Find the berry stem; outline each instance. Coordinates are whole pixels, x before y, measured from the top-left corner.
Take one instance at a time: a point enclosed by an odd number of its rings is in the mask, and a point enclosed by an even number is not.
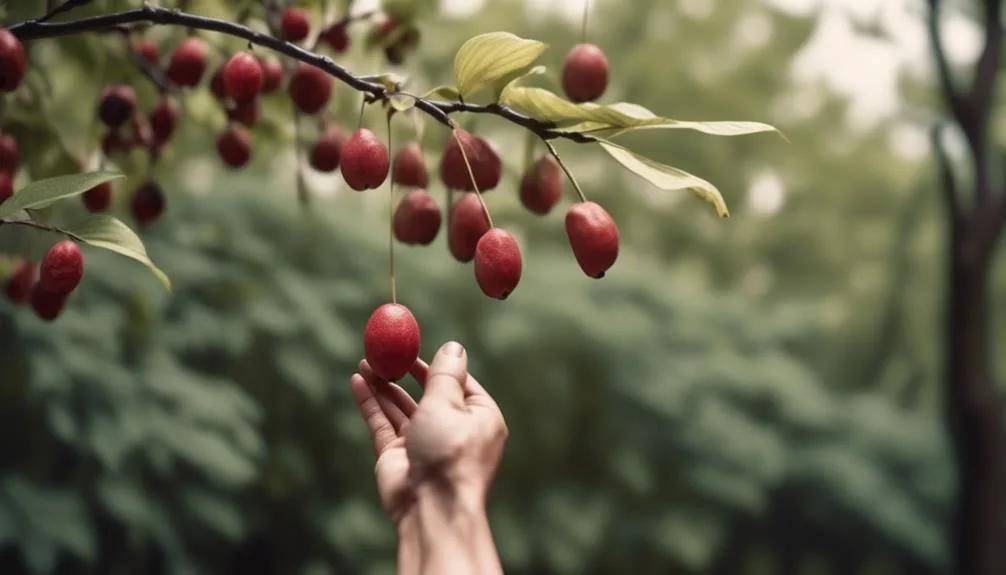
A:
[[[572,173],[560,157],[555,147],[550,141],[543,139],[545,145],[549,152],[557,162],[572,184],[579,198],[579,202],[586,202],[588,201],[580,186]]]
[[[397,302],[395,264],[394,235],[394,206],[395,178],[389,176],[388,226],[389,252],[389,275],[391,302],[396,304]],[[387,115],[388,148],[392,150],[392,134],[391,121],[394,110],[390,109]]]
[[[490,214],[488,207],[478,186],[464,146],[462,142],[457,134],[457,130],[453,130],[452,134],[458,144],[465,164],[474,189],[482,208],[486,221],[490,228],[494,227],[493,221]]]
[[[583,0],[583,9],[581,26],[580,43],[585,43],[587,36],[587,28],[589,16],[590,6],[590,0]]]
[[[362,128],[364,114],[367,102],[366,94],[363,95],[359,112],[357,129]]]

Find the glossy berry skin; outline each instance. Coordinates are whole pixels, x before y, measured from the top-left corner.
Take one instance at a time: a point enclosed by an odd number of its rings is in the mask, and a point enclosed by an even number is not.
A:
[[[150,114],[149,122],[155,142],[159,144],[163,144],[170,140],[176,129],[179,115],[179,110],[177,104],[171,98],[165,98],[161,100]]]
[[[37,317],[45,321],[54,321],[62,312],[66,302],[68,295],[67,293],[55,292],[45,289],[40,282],[34,285],[31,291],[30,300],[31,306]]]
[[[109,208],[112,198],[112,187],[110,182],[105,182],[86,192],[81,196],[86,209],[93,213],[103,212]]]
[[[150,39],[139,40],[135,45],[135,51],[141,58],[153,66],[158,66],[160,59],[160,53],[158,45]]]
[[[333,24],[327,28],[322,33],[322,37],[326,44],[336,53],[343,53],[348,49],[349,43],[349,38],[347,32],[347,27],[346,23],[341,21]]]
[[[597,45],[582,43],[574,46],[565,58],[562,70],[562,84],[568,99],[577,103],[594,101],[603,95],[607,87],[608,81],[608,64],[605,54]]]
[[[387,179],[390,168],[390,160],[387,147],[373,131],[365,128],[360,128],[354,132],[344,144],[341,151],[341,171],[344,179],[348,186],[357,191],[377,188]]]
[[[263,74],[262,94],[269,94],[278,91],[281,86],[283,78],[283,70],[280,64],[276,60],[270,59],[262,59],[261,63]]]
[[[304,10],[294,7],[290,7],[285,9],[281,17],[280,28],[284,40],[295,43],[300,42],[307,38],[310,32],[310,24],[308,15]]]
[[[392,177],[395,183],[403,186],[415,188],[427,188],[429,179],[428,174],[421,148],[417,142],[410,142],[396,153],[392,163]]]
[[[99,119],[107,126],[116,129],[132,117],[136,104],[136,95],[134,89],[130,86],[121,84],[108,87],[103,91],[98,108]]]
[[[12,175],[9,173],[0,171],[0,205],[14,194]]]
[[[339,128],[332,126],[325,130],[319,137],[312,149],[309,160],[312,168],[321,172],[332,172],[339,168],[342,148],[346,140],[345,136]]]
[[[18,144],[12,135],[0,133],[0,172],[12,173],[16,172],[20,162],[20,152]]]
[[[15,91],[20,85],[26,70],[26,56],[22,43],[8,30],[0,27],[0,93]]]
[[[198,37],[188,37],[179,44],[171,55],[166,72],[167,77],[178,86],[191,87],[197,86],[205,73],[208,50],[206,43]]]
[[[27,260],[20,260],[17,264],[14,272],[11,277],[7,280],[6,291],[8,298],[15,303],[25,303],[31,296],[32,290],[37,280],[38,271],[36,266]]]
[[[522,272],[522,258],[519,246],[513,235],[501,228],[492,228],[479,239],[476,247],[474,259],[474,270],[477,283],[484,294],[492,298],[503,300],[507,298],[517,286],[521,278]]]
[[[69,294],[78,286],[83,276],[84,270],[83,256],[79,247],[73,240],[63,240],[52,246],[41,261],[39,283],[44,290],[54,293]]]
[[[241,52],[234,55],[228,60],[223,69],[223,80],[228,95],[236,103],[244,103],[258,96],[262,89],[264,81],[262,66],[257,58],[248,52]]]
[[[448,230],[448,246],[452,255],[458,262],[465,263],[470,262],[475,256],[478,241],[490,228],[482,208],[481,203],[476,193],[469,192],[462,195],[449,213]]]
[[[298,65],[289,82],[288,91],[296,107],[303,113],[313,115],[322,110],[330,100],[333,89],[333,79],[324,71],[316,67],[300,62]]]
[[[251,158],[251,142],[250,135],[244,127],[239,125],[232,125],[218,138],[217,145],[217,149],[220,156],[226,165],[233,168],[239,168],[245,166]]]
[[[421,335],[418,322],[409,308],[398,303],[387,303],[377,307],[368,320],[364,333],[364,346],[365,358],[376,374],[387,381],[397,381],[406,375],[416,363],[421,348]]]
[[[260,106],[259,99],[255,98],[245,103],[236,105],[227,109],[227,115],[228,119],[241,124],[247,127],[252,127],[257,123],[260,112]]]
[[[519,197],[523,206],[533,213],[540,215],[548,214],[560,200],[563,190],[564,175],[561,168],[555,159],[550,155],[545,155],[537,160],[522,177],[519,189]]]
[[[502,172],[502,163],[500,158],[485,139],[477,137],[459,128],[448,141],[441,159],[440,171],[442,180],[447,188],[466,191],[476,191],[472,181],[472,174],[479,191],[485,192],[494,189],[499,183]],[[464,161],[466,155],[471,168],[471,175]],[[462,144],[465,149],[462,155]]]
[[[405,245],[428,245],[432,243],[438,234],[443,219],[441,209],[432,196],[424,189],[415,189],[410,192],[399,202],[393,217],[393,232],[396,239]]]
[[[160,186],[153,182],[147,182],[139,187],[134,193],[131,203],[131,209],[133,216],[140,226],[146,226],[154,222],[162,215],[165,205],[165,198]]]
[[[565,219],[565,226],[568,239],[576,260],[584,273],[590,277],[597,279],[604,277],[606,271],[614,265],[619,251],[619,235],[617,226],[608,212],[599,204],[592,202],[582,202],[574,205],[568,210]]]

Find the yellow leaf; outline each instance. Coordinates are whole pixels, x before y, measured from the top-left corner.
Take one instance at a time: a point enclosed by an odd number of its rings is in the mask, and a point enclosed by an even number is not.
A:
[[[455,57],[453,69],[455,86],[463,97],[469,97],[485,87],[498,87],[506,84],[529,69],[537,58],[548,48],[547,44],[538,41],[525,39],[508,32],[493,32],[475,36],[464,43],[459,49]]]

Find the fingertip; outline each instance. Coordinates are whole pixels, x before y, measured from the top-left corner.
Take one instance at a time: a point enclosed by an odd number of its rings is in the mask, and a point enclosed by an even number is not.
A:
[[[426,380],[428,375],[429,365],[423,360],[419,358],[410,370],[410,374],[421,387],[425,386]]]

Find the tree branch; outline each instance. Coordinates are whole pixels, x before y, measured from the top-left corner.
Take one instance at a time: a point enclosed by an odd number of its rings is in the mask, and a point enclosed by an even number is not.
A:
[[[21,40],[25,41],[99,31],[139,23],[180,26],[219,33],[243,39],[323,70],[350,87],[365,94],[373,101],[386,101],[391,94],[384,84],[355,75],[329,58],[236,23],[154,6],[147,5],[135,9],[52,24],[41,20],[30,20],[12,25],[8,29]],[[562,138],[581,143],[597,142],[595,138],[584,134],[560,130],[553,123],[538,120],[498,103],[478,105],[461,102],[437,101],[416,97],[416,107],[444,125],[452,127],[451,114],[460,112],[495,115],[530,130],[545,140]]]
[[[927,26],[938,78],[947,105],[955,119],[960,123],[966,115],[966,103],[954,81],[953,74],[948,59],[940,25],[942,0],[928,0],[929,6],[929,16],[927,22]]]
[[[959,194],[950,159],[942,140],[942,124],[936,123],[931,130],[931,143],[936,160],[940,186],[946,208],[951,219],[952,232],[955,236],[962,225],[964,216],[961,206]]]
[[[995,82],[1001,51],[1003,34],[1002,13],[1002,0],[985,0],[985,44],[976,66],[976,71],[972,90],[969,96],[970,102],[979,113],[985,115],[989,113],[995,88]]]

